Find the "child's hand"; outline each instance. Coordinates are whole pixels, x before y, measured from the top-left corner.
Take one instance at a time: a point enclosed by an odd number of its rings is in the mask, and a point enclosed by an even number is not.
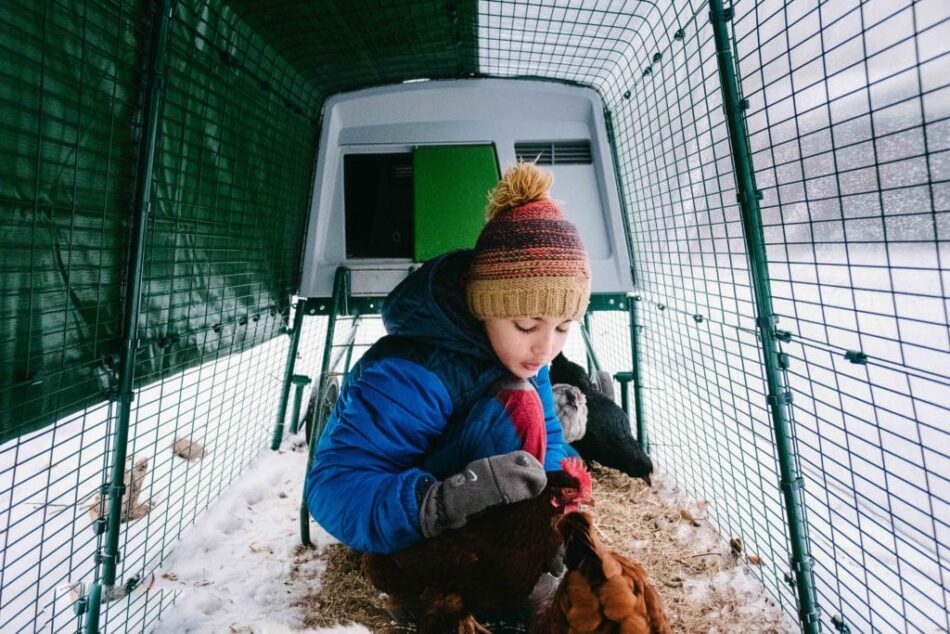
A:
[[[424,536],[432,537],[447,529],[459,528],[467,522],[468,518],[488,508],[502,504],[508,504],[536,497],[546,485],[546,476],[543,466],[534,456],[522,449],[506,454],[496,455],[470,462],[463,471],[433,485],[426,494],[420,509],[420,522]]]

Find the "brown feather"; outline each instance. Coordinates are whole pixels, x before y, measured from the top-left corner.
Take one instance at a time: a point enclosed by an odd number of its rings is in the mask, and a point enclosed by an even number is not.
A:
[[[533,621],[531,631],[539,633],[545,631],[560,634],[575,632],[638,634],[670,634],[671,630],[663,611],[661,599],[650,583],[643,568],[618,553],[606,549],[599,539],[594,529],[592,519],[587,513],[569,513],[557,525],[565,540],[566,563],[568,572],[551,601],[541,608]],[[560,619],[551,613],[560,610],[566,611],[566,624]]]

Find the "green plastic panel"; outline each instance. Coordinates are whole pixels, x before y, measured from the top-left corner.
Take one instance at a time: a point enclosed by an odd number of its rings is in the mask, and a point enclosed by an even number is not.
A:
[[[415,228],[415,261],[424,261],[451,249],[472,247],[485,222],[485,211],[488,193],[499,179],[499,169],[494,145],[469,145],[465,146],[423,146],[415,148],[413,156]]]

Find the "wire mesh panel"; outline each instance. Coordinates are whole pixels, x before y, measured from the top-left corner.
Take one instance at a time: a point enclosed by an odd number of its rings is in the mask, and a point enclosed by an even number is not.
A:
[[[362,0],[358,2],[343,0],[271,4],[250,0],[233,0],[228,4],[271,44],[278,48],[323,100],[338,92],[414,79],[431,79],[469,76],[477,71],[475,30],[476,30],[475,0],[422,0],[411,2],[388,0]]]
[[[3,255],[0,264],[0,346],[0,441],[29,431],[101,400],[110,372],[106,359],[116,348],[121,307],[120,282],[126,250],[124,226],[135,161],[136,70],[141,40],[148,30],[141,14],[130,3],[68,2],[4,2],[0,8],[0,151],[4,176],[0,183],[0,237]]]
[[[264,447],[276,406],[287,343],[279,338],[245,352],[220,351],[208,356],[201,366],[173,376],[138,392],[129,447],[128,483],[134,490],[124,511],[118,589],[103,608],[111,630],[141,631],[172,600],[174,592],[150,591],[155,581],[151,574],[180,535]],[[54,427],[20,437],[2,449],[3,470],[0,486],[4,500],[2,516],[4,526],[2,631],[71,631],[79,626],[74,607],[94,573],[98,520],[104,516],[99,488],[111,454],[113,406],[104,404],[55,423]]]
[[[74,581],[92,576],[95,537],[80,500],[100,485],[110,406],[103,403],[112,373],[109,363],[117,346],[120,327],[122,269],[126,253],[126,219],[135,159],[137,68],[148,25],[137,4],[122,2],[3,2],[0,8],[0,253],[0,478],[0,631],[47,631],[51,622],[78,626],[70,603],[78,594]]]
[[[287,342],[277,336],[288,319],[290,294],[295,286],[317,131],[312,95],[289,66],[222,3],[176,2],[166,79],[154,205],[147,219],[137,376],[125,470],[116,477],[126,487],[121,507],[117,583],[105,594],[100,623],[104,631],[143,631],[173,599],[177,589],[157,588],[152,573],[181,534],[266,445],[280,389]],[[141,76],[155,13],[124,2],[66,0],[37,3],[4,3],[0,10],[0,45],[4,50],[0,88],[0,151],[12,177],[0,183],[0,221],[4,230],[2,334],[4,366],[0,391],[4,445],[0,446],[0,481],[3,563],[0,575],[0,631],[75,631],[81,626],[88,585],[98,579],[107,501],[100,487],[107,476],[114,446],[117,405],[106,400],[117,381],[123,295],[140,291],[126,287],[131,202],[144,95]]]
[[[295,285],[311,183],[312,160],[317,134],[312,98],[295,73],[221,3],[179,2],[172,32],[166,94],[162,122],[155,211],[149,221],[144,293],[149,308],[140,323],[143,339],[139,357],[139,379],[145,383],[221,346],[231,351],[237,345],[249,347],[275,335],[286,322],[289,298]]]
[[[179,590],[164,580],[155,580],[154,572],[182,534],[266,446],[276,408],[288,340],[281,337],[241,353],[237,343],[233,353],[224,349],[208,355],[201,366],[168,378],[138,392],[130,438],[127,469],[134,474],[144,472],[137,500],[129,503],[130,510],[124,512],[120,549],[123,554],[117,574],[117,588],[130,588],[127,598],[121,590],[103,606],[102,621],[107,631],[141,631],[171,603]],[[90,517],[82,517],[78,523],[91,524]],[[228,526],[219,527],[227,534]]]
[[[797,615],[796,595],[784,581],[791,565],[772,425],[765,398],[766,391],[749,272],[715,52],[707,10],[684,11],[673,27],[667,29],[646,65],[628,81],[625,92],[611,107],[616,133],[622,185],[626,187],[638,287],[643,407],[653,450],[660,461],[691,494],[709,503],[709,514],[725,538],[737,537],[764,563],[758,570],[764,583],[787,612]]]
[[[843,1],[815,6],[810,3],[759,2],[737,4],[736,40],[758,184],[763,193],[762,207],[775,306],[793,339],[783,346],[792,359],[789,373],[804,471],[817,581],[826,624],[843,623],[858,631],[943,631],[949,628],[946,586],[948,523],[950,367],[946,301],[948,154],[950,147],[950,7],[944,2],[869,2]]]

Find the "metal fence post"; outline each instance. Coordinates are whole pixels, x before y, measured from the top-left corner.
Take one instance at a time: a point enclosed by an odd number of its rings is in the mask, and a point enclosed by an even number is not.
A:
[[[757,316],[757,328],[764,361],[768,393],[767,398],[774,430],[792,552],[792,566],[796,581],[800,619],[804,633],[820,632],[819,612],[802,495],[803,481],[799,473],[792,434],[790,410],[791,395],[786,386],[778,347],[759,204],[760,194],[756,187],[744,115],[748,103],[741,98],[727,25],[733,18],[733,8],[724,9],[722,0],[711,0],[709,17],[714,31],[720,80],[733,160],[737,192],[746,246],[748,250]]]
[[[136,175],[136,188],[132,207],[133,215],[123,330],[117,388],[113,396],[117,404],[117,418],[113,448],[113,458],[108,488],[108,506],[105,543],[96,553],[96,565],[99,579],[92,584],[85,624],[86,634],[97,634],[103,596],[108,597],[114,587],[119,556],[118,548],[124,489],[124,476],[132,402],[134,398],[134,383],[141,303],[146,233],[149,215],[152,209],[152,185],[166,80],[165,71],[168,40],[174,9],[173,0],[162,0],[157,3],[152,25],[149,52],[147,93],[144,104],[141,150]]]

